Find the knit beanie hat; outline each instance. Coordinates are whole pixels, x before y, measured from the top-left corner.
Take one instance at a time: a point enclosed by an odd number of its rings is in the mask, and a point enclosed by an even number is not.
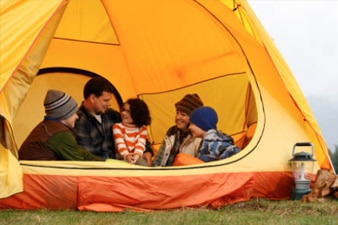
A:
[[[194,124],[200,128],[205,131],[207,131],[211,129],[216,129],[216,125],[218,121],[218,117],[216,112],[213,108],[209,107],[199,107],[192,112],[190,116],[190,122]]]
[[[70,117],[77,112],[78,108],[78,106],[76,102],[72,97],[65,93],[57,90],[48,90],[44,101],[44,105],[47,118],[48,117],[61,120],[66,119]]]
[[[203,106],[203,103],[200,98],[197,94],[187,94],[179,101],[175,104],[176,110],[179,111],[183,112],[189,115],[190,115],[193,110],[199,107]]]

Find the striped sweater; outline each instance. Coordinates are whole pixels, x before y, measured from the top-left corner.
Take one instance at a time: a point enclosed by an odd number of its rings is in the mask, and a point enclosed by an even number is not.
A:
[[[121,123],[115,123],[113,126],[113,136],[116,149],[119,154],[123,156],[126,154],[133,153],[137,153],[141,155],[142,155],[144,151],[148,133],[147,132],[146,126],[143,126],[139,128],[137,127],[130,127],[126,126]]]

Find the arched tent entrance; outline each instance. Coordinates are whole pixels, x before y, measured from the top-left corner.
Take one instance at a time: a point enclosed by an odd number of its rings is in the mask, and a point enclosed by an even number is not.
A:
[[[139,97],[146,101],[149,106],[153,120],[152,126],[149,127],[150,141],[155,145],[160,143],[168,127],[172,126],[174,122],[175,109],[174,104],[187,93],[198,93],[203,100],[209,105],[215,107],[220,116],[220,120],[218,124],[219,129],[231,135],[238,141],[238,145],[243,149],[245,140],[245,133],[250,125],[257,123],[257,113],[256,106],[251,86],[245,73],[233,74],[225,75],[175,90],[157,93],[140,94]],[[31,86],[29,91],[23,102],[20,106],[13,123],[16,142],[19,148],[24,140],[37,123],[41,121],[44,116],[43,100],[48,89],[53,89],[62,90],[71,95],[80,105],[83,98],[83,88],[86,82],[92,77],[99,75],[86,71],[67,68],[50,68],[46,69],[41,69]],[[123,101],[117,89],[111,102],[111,107],[118,110]]]

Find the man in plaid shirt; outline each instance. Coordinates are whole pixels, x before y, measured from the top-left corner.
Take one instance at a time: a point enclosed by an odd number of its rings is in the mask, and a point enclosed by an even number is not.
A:
[[[107,79],[100,77],[94,77],[87,82],[84,88],[84,100],[78,112],[79,119],[76,121],[75,128],[75,134],[78,144],[86,149],[98,157],[104,160],[110,158],[115,158],[115,148],[113,140],[112,129],[113,124],[121,121],[120,114],[119,112],[110,108],[110,102],[115,91],[113,86]],[[151,158],[153,153],[148,144],[147,153],[144,157]]]

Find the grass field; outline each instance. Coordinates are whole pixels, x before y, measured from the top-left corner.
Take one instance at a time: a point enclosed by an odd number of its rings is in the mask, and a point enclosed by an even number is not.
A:
[[[45,210],[29,211],[7,210],[0,210],[0,225],[36,225],[40,224],[67,225],[71,224],[90,225],[161,225],[216,225],[220,224],[245,225],[267,224],[276,225],[338,225],[338,200],[334,199],[325,199],[325,201],[312,203],[303,203],[299,201],[272,201],[257,199],[256,200],[228,205],[217,210],[202,208],[188,208],[164,211],[138,212],[127,211],[122,213],[103,213],[76,211],[53,211]]]

